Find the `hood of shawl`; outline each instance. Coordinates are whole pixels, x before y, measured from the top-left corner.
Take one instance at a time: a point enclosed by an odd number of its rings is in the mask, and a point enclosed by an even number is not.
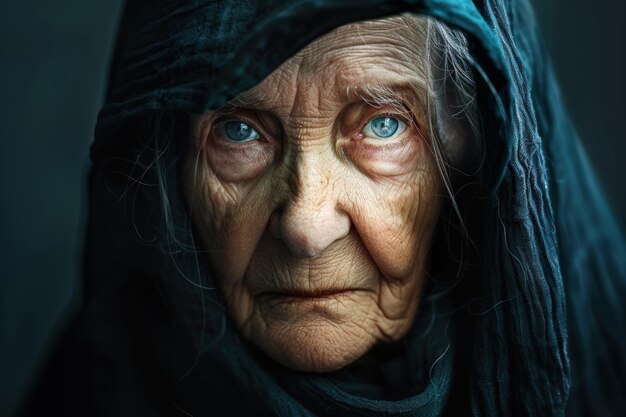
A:
[[[254,86],[286,60],[315,39],[344,24],[409,12],[433,17],[464,31],[470,40],[470,49],[480,76],[488,82],[483,87],[482,96],[489,96],[482,113],[491,118],[485,137],[489,150],[487,165],[491,167],[486,176],[493,194],[486,201],[484,235],[489,240],[482,256],[491,261],[482,266],[480,320],[467,345],[473,345],[471,364],[472,380],[462,404],[472,415],[562,415],[569,388],[569,364],[567,355],[563,284],[559,265],[556,229],[548,188],[548,177],[538,130],[557,145],[562,138],[549,129],[549,116],[566,120],[557,96],[547,83],[537,96],[531,96],[529,84],[545,82],[547,78],[538,77],[534,70],[546,71],[532,25],[532,17],[525,0],[309,0],[239,1],[214,0],[167,1],[129,0],[122,20],[111,70],[106,101],[99,115],[90,157],[97,164],[127,146],[128,135],[117,134],[127,123],[157,110],[200,113],[217,108],[239,93]],[[240,386],[266,393],[266,405],[280,415],[311,415],[307,409],[323,409],[329,415],[343,415],[348,408],[365,415],[439,415],[449,387],[455,384],[451,362],[444,360],[424,392],[402,402],[377,402],[347,395],[318,377],[285,376],[287,390],[283,390],[243,349],[235,334],[228,333],[210,354],[216,368],[238,380]],[[578,167],[580,155],[574,155],[570,166],[564,168],[562,179]],[[532,104],[543,105],[543,125],[538,126]],[[146,270],[157,269],[147,254]]]
[[[471,48],[501,99],[506,101],[509,93],[507,86],[508,72],[497,35],[487,23],[473,2],[465,0],[408,0],[400,1],[376,0],[362,1],[358,0],[260,1],[204,1],[194,0],[182,2],[129,0],[121,24],[110,74],[106,102],[99,114],[91,156],[96,162],[124,144],[117,143],[115,132],[129,120],[152,111],[175,110],[199,114],[219,107],[240,93],[254,86],[286,60],[315,39],[345,24],[405,13],[428,15],[464,31],[472,39]]]

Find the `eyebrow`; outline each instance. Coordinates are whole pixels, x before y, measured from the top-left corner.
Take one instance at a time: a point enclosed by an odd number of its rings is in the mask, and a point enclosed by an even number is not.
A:
[[[428,90],[425,83],[420,83],[405,81],[405,82],[386,84],[365,84],[345,87],[342,91],[339,92],[339,97],[345,102],[363,102],[374,107],[380,107],[388,105],[407,104],[412,104],[416,101],[421,102],[425,101]]]
[[[339,99],[346,103],[362,102],[374,107],[381,107],[389,105],[414,104],[415,101],[423,105],[429,92],[428,84],[424,79],[417,77],[410,77],[406,79],[386,82],[382,80],[372,83],[364,83],[356,81],[352,84],[343,82],[342,85],[337,87],[334,92]],[[268,100],[254,88],[240,94],[226,103],[225,108],[229,109],[236,108],[265,109],[269,110],[271,106],[268,104]]]

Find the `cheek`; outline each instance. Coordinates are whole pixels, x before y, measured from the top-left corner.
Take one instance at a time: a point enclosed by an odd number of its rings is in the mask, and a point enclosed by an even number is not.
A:
[[[428,251],[442,202],[440,182],[434,169],[416,170],[409,174],[390,181],[371,182],[367,198],[361,199],[354,220],[355,224],[370,253],[385,276],[389,278],[405,280],[414,275],[416,265],[421,265]]]
[[[272,208],[271,184],[267,184],[267,178],[262,176],[255,181],[239,182],[226,182],[220,174],[213,169],[213,164],[201,153],[195,157],[191,156],[185,166],[183,174],[187,204],[199,238],[207,252],[212,268],[223,282],[234,283],[241,280],[258,241],[266,227]]]

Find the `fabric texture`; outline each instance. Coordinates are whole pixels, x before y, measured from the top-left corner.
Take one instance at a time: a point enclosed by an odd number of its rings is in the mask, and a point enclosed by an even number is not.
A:
[[[113,61],[107,98],[98,120],[92,152],[89,231],[86,246],[84,303],[22,414],[34,415],[43,410],[61,410],[61,415],[134,415],[425,416],[616,416],[626,412],[626,331],[626,246],[600,191],[575,131],[566,115],[550,65],[537,34],[534,19],[527,0],[404,0],[230,1],[220,0],[154,1],[130,0],[125,9]],[[309,42],[341,25],[405,12],[433,17],[465,32],[482,81],[477,92],[488,154],[484,165],[480,219],[475,225],[481,263],[451,298],[428,296],[420,306],[416,321],[400,346],[410,385],[400,399],[374,398],[375,394],[365,396],[336,374],[305,374],[282,368],[240,340],[205,265],[197,264],[200,279],[181,277],[173,258],[194,262],[194,251],[175,250],[194,243],[191,235],[183,236],[177,246],[164,241],[164,217],[186,218],[181,199],[171,193],[171,212],[164,212],[158,186],[149,170],[156,161],[146,155],[145,137],[171,127],[168,114],[201,113],[217,107],[256,84]]]

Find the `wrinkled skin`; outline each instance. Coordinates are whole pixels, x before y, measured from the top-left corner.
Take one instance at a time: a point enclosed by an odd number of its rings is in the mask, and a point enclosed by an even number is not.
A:
[[[227,108],[191,118],[193,139],[182,173],[188,206],[231,315],[244,338],[281,364],[299,370],[321,372],[337,370],[359,358],[378,342],[398,340],[407,332],[413,320],[426,277],[427,255],[443,199],[442,185],[430,147],[425,114],[425,21],[404,17],[398,17],[344,26],[317,40],[289,60]],[[394,139],[370,137],[363,129],[370,120],[382,115],[404,120],[406,129]],[[260,138],[242,143],[229,142],[219,124],[227,120],[242,120],[258,132]],[[394,93],[389,100],[369,96],[364,92],[381,87]]]

